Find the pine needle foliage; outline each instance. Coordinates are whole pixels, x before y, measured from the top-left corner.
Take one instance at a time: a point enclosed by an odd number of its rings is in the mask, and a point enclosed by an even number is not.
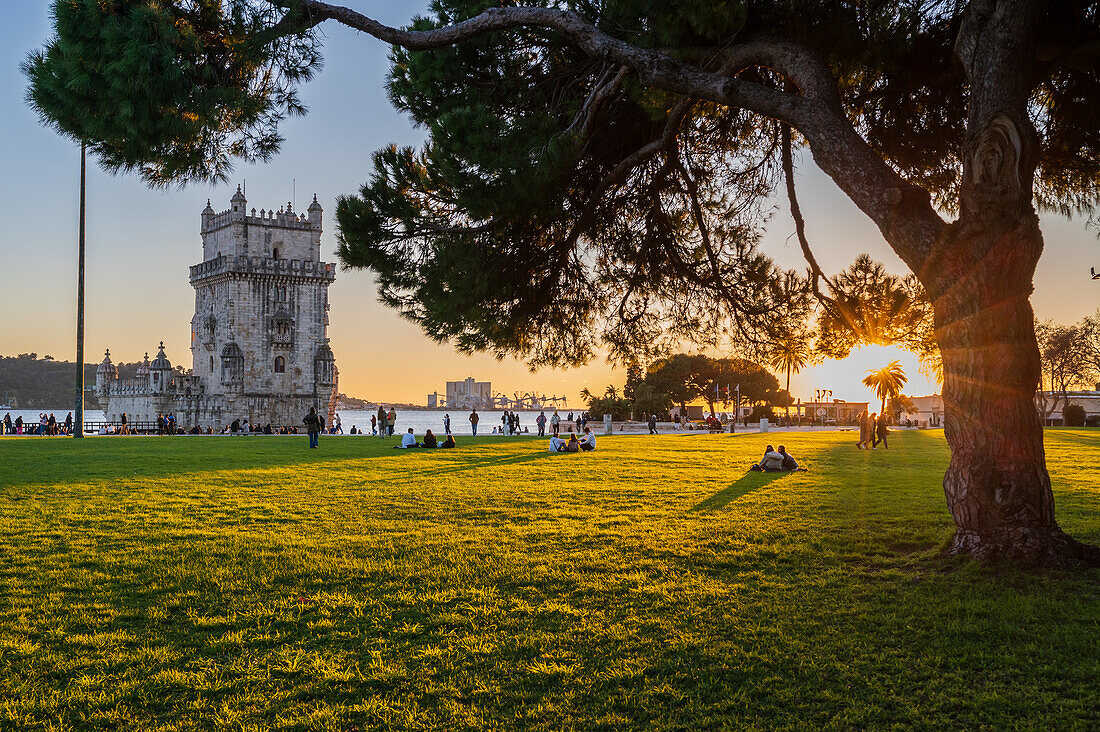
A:
[[[305,113],[295,89],[319,68],[321,60],[314,38],[308,34],[285,36],[271,31],[281,12],[267,3],[241,0],[54,0],[52,11],[56,35],[24,61],[23,70],[29,79],[28,100],[44,122],[72,139],[85,142],[107,171],[137,172],[150,185],[163,186],[195,179],[225,181],[235,159],[250,161],[271,159],[283,141],[277,127],[287,116]]]

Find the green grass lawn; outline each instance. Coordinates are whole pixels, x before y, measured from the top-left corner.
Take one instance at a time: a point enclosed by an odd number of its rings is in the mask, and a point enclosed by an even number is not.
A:
[[[942,432],[892,434],[890,451],[858,452],[851,433],[600,438],[595,454],[551,455],[540,440],[460,438],[460,450],[399,452],[373,438],[325,438],[314,452],[299,438],[0,439],[0,729],[344,730],[391,729],[1100,729],[1100,572],[1023,573],[937,559],[952,530],[940,483],[948,455]],[[1100,432],[1057,429],[1046,436],[1060,523],[1074,537],[1100,544]],[[791,475],[745,473],[767,441],[783,441],[811,470]]]

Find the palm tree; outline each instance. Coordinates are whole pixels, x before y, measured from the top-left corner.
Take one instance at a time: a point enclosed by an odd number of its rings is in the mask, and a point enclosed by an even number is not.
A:
[[[907,381],[907,377],[898,360],[893,360],[886,367],[876,370],[868,370],[867,375],[862,381],[863,384],[873,389],[881,401],[880,415],[885,412],[885,405],[887,398],[897,398]]]
[[[800,334],[788,332],[775,343],[768,355],[768,362],[771,367],[777,370],[786,372],[786,390],[789,398],[790,379],[791,373],[798,373],[811,361],[811,352],[807,342]],[[786,407],[786,418],[789,425],[789,402]]]

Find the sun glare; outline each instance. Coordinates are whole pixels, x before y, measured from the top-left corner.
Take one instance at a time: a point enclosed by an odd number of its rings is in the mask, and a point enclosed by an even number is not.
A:
[[[908,380],[902,392],[909,396],[922,396],[940,392],[940,385],[919,372],[919,360],[915,354],[895,346],[868,345],[853,350],[847,358],[840,360],[828,360],[818,365],[806,368],[801,374],[791,376],[791,390],[795,398],[800,398],[804,401],[813,399],[816,389],[833,390],[832,398],[848,401],[869,401],[875,404],[878,400],[872,389],[863,385],[862,381],[868,371],[882,368],[894,360],[899,360]]]

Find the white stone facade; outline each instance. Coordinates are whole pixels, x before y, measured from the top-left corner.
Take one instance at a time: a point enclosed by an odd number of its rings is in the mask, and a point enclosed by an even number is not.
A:
[[[97,393],[106,404],[107,421],[119,421],[122,413],[153,419],[160,413],[173,412],[180,427],[221,430],[229,421],[248,419],[253,425],[298,426],[311,405],[328,412],[336,394],[337,372],[328,339],[328,288],[335,276],[335,265],[320,261],[322,210],[315,197],[306,214],[293,213],[290,204],[278,211],[246,211],[246,198],[238,187],[228,210],[216,214],[209,204],[200,217],[204,261],[190,268],[190,281],[196,293],[191,342],[192,368],[187,376],[174,375],[162,349],[146,375],[120,382],[107,355],[97,375]]]

